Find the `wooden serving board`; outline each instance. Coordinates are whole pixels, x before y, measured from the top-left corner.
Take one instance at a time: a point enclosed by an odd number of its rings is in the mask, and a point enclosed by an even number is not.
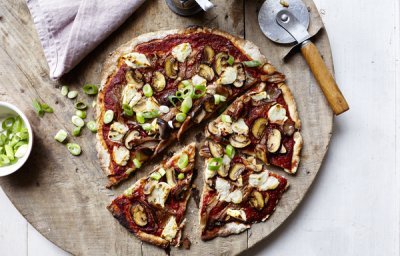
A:
[[[275,66],[287,76],[288,84],[296,99],[303,126],[304,145],[301,164],[297,174],[293,176],[278,171],[287,177],[291,185],[289,189],[284,195],[276,211],[267,222],[255,225],[246,232],[225,238],[218,238],[208,242],[203,242],[199,239],[198,218],[198,210],[193,200],[190,200],[186,216],[188,220],[185,233],[193,243],[190,250],[172,248],[171,255],[234,255],[242,252],[261,241],[282,224],[295,209],[303,198],[314,179],[324,158],[331,137],[333,116],[320,90],[300,54],[292,55],[285,64],[281,59],[277,46],[264,37],[259,28],[257,20],[257,11],[263,1],[237,1],[213,0],[217,7],[207,14],[200,14],[191,18],[185,18],[174,15],[167,7],[164,0],[149,0],[119,29],[114,33],[92,53],[60,83],[49,80],[47,65],[25,1],[6,0],[0,3],[0,34],[1,38],[0,57],[0,100],[14,103],[26,113],[33,126],[35,136],[33,153],[23,168],[13,175],[0,179],[0,184],[13,203],[31,224],[46,237],[65,250],[77,255],[159,255],[163,250],[141,242],[119,225],[105,207],[113,198],[151,170],[151,164],[115,190],[105,189],[106,178],[99,166],[95,149],[95,136],[85,129],[81,137],[72,139],[82,146],[83,154],[78,157],[71,156],[65,147],[52,139],[54,135],[61,128],[72,130],[73,101],[61,96],[59,89],[61,84],[67,84],[72,88],[79,89],[84,83],[99,83],[102,64],[109,52],[130,39],[143,33],[165,29],[180,28],[194,24],[218,28],[246,38],[256,43]],[[329,68],[333,70],[332,58],[327,35],[322,31],[316,42]],[[55,114],[46,114],[43,118],[37,117],[30,104],[35,97],[53,106]],[[312,0],[306,1],[310,9],[314,20],[320,22],[320,18]],[[187,135],[182,145],[194,140],[194,136],[202,131],[204,127],[199,127]],[[198,188],[202,187],[202,170],[200,169],[195,183]],[[80,97],[90,104],[94,99],[84,96],[81,92]],[[94,118],[91,108],[87,120]],[[174,150],[181,145],[177,144],[169,150]],[[203,161],[198,157],[198,168]]]

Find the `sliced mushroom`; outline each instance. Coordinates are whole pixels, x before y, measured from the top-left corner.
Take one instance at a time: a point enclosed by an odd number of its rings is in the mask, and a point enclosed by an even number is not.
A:
[[[207,130],[213,135],[219,135],[220,132],[219,131],[218,127],[217,127],[215,122],[213,121],[214,122],[210,122],[207,126]]]
[[[231,145],[236,148],[243,148],[249,145],[251,142],[249,138],[247,136],[238,134],[233,134],[229,139]]]
[[[131,142],[137,140],[139,140],[141,138],[140,133],[136,130],[131,131],[126,137],[125,140],[125,144],[126,148],[131,149],[132,149],[132,147],[130,143]]]
[[[199,113],[195,116],[194,121],[194,122],[198,124],[202,122],[206,115],[206,111],[203,109],[201,109]]]
[[[220,75],[224,69],[227,63],[228,58],[229,58],[228,54],[221,52],[216,55],[216,58],[214,68],[217,74]]]
[[[212,68],[207,65],[203,64],[200,64],[198,72],[198,76],[199,75],[204,78],[208,81],[210,81],[214,79],[214,72]]]
[[[145,195],[150,195],[152,192],[155,186],[158,182],[157,180],[150,179],[149,178],[143,188],[143,191]]]
[[[222,146],[218,144],[211,141],[210,140],[209,145],[210,151],[213,157],[218,158],[224,157],[223,156],[224,151],[222,147]]]
[[[168,184],[172,187],[174,187],[176,185],[175,172],[173,168],[168,168],[166,171],[166,179]]]
[[[154,90],[158,92],[162,91],[165,87],[166,85],[166,81],[164,76],[161,72],[157,71],[153,73],[153,79],[152,86]]]
[[[245,74],[246,78],[245,83],[245,85],[249,87],[253,85],[258,81],[257,78],[253,77],[252,74],[246,71]]]
[[[262,69],[264,73],[268,75],[272,75],[272,74],[276,73],[276,70],[274,66],[268,63],[267,63],[263,65]]]
[[[159,131],[160,136],[161,140],[166,140],[168,139],[170,135],[171,129],[166,121],[160,118],[157,118],[158,131]]]
[[[255,148],[255,151],[256,157],[265,163],[268,163],[267,152],[267,147],[265,145],[261,144],[257,144]]]
[[[255,120],[252,127],[252,133],[255,138],[260,139],[263,135],[265,131],[266,127],[268,123],[268,120],[265,118],[259,118]]]
[[[228,171],[230,170],[223,165],[217,170],[218,175],[222,176],[220,177],[224,177],[228,176],[229,172]]]
[[[143,82],[142,80],[143,76],[138,70],[133,70],[135,71],[129,70],[125,75],[126,81],[127,79],[127,84],[132,84],[138,89],[142,87],[144,83]]]
[[[139,204],[136,204],[131,207],[130,211],[134,221],[138,226],[142,227],[146,225],[147,225],[147,216],[145,210],[143,206]]]
[[[212,157],[209,146],[208,147],[209,142],[207,140],[201,148],[200,147],[199,155],[205,158],[210,158]]]
[[[273,153],[277,152],[280,147],[281,143],[281,132],[277,129],[272,129],[268,135],[267,146],[268,151],[272,153]]]
[[[261,75],[261,77],[260,75],[261,81],[271,83],[280,83],[285,81],[285,76],[283,74],[277,73],[279,74],[267,75]]]
[[[264,199],[261,193],[255,190],[251,193],[250,203],[252,207],[257,209],[258,210],[262,210],[264,207]]]
[[[295,126],[294,122],[289,119],[289,120],[286,121],[283,126],[283,132],[285,135],[292,136],[294,134],[295,130]]]
[[[244,104],[243,101],[235,101],[228,109],[228,115],[229,115],[235,120],[237,120],[241,114],[244,108]]]
[[[204,47],[204,62],[209,63],[207,64],[211,64],[213,60],[215,53],[213,49],[211,49],[213,48],[212,47],[208,46],[208,45]]]
[[[234,164],[229,173],[229,177],[231,180],[236,181],[244,170],[246,169],[245,165],[240,163],[235,163],[237,164]]]
[[[268,193],[267,193],[264,199],[265,206],[268,202],[270,197]]]
[[[170,78],[174,79],[177,78],[178,70],[178,63],[176,59],[171,56],[170,56],[166,59],[165,64],[165,69],[166,75]]]
[[[233,84],[235,87],[239,88],[243,86],[246,79],[246,74],[244,69],[243,64],[239,63],[234,65],[234,69],[235,67],[237,71],[237,77],[234,83]]]

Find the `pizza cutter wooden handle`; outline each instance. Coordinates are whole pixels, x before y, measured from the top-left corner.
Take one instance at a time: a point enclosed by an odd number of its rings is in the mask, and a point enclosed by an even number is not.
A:
[[[350,109],[346,100],[337,85],[333,77],[327,68],[317,48],[311,41],[308,40],[302,43],[301,51],[304,57],[322,90],[335,115],[338,115]]]

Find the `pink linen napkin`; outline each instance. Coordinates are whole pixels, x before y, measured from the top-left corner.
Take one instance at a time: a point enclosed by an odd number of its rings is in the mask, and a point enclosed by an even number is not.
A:
[[[126,20],[146,0],[125,0],[121,1],[115,0],[27,0],[27,4],[32,16],[50,69],[49,74],[52,79],[58,79],[64,74],[68,72],[72,69],[89,53]]]

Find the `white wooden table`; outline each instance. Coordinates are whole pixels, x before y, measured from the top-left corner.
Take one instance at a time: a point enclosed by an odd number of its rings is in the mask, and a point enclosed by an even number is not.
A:
[[[400,146],[400,123],[395,118],[400,116],[400,36],[399,32],[400,20],[400,5],[398,0],[364,1],[332,0],[315,0],[329,33],[333,52],[337,80],[350,105],[351,111],[335,119],[334,132],[329,150],[321,171],[309,193],[302,204],[282,227],[263,243],[251,250],[252,255],[400,255],[400,155],[396,151]],[[13,206],[0,188],[0,255],[69,255],[37,233]]]

